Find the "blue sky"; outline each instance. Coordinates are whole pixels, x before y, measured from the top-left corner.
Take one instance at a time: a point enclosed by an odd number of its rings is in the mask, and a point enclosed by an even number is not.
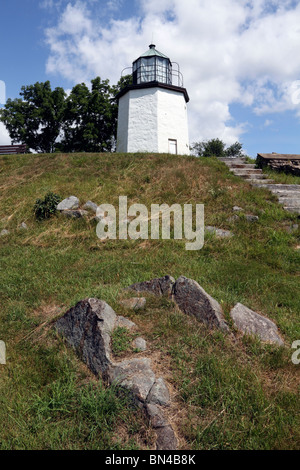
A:
[[[50,80],[52,87],[61,86],[68,91],[77,83],[88,82],[99,74],[103,79],[109,78],[112,85],[118,81],[122,69],[130,64],[144,51],[153,40],[159,50],[169,56],[172,61],[179,62],[190,98],[189,109],[190,142],[218,137],[230,144],[237,140],[241,142],[249,155],[253,157],[259,152],[300,153],[300,0],[154,0],[150,2],[145,0],[0,0],[0,79],[6,85],[6,98],[17,98],[22,85],[28,85],[40,81]],[[6,130],[0,124],[0,144],[10,142]]]

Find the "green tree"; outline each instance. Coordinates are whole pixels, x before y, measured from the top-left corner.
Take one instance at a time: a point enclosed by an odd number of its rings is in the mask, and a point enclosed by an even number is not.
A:
[[[196,156],[207,157],[215,156],[216,157],[239,157],[243,156],[242,145],[239,141],[236,142],[227,148],[225,148],[225,143],[217,138],[216,139],[212,139],[208,141],[197,142],[193,144],[191,148]]]
[[[63,126],[64,137],[61,143],[63,149],[70,152],[75,151],[97,152],[110,151],[113,149],[115,142],[117,116],[114,103],[114,89],[109,84],[109,80],[102,80],[98,77],[91,81],[91,91],[84,83],[74,86],[66,101],[66,107]]]
[[[38,152],[53,152],[55,149],[55,144],[61,130],[65,106],[65,93],[63,89],[59,87],[52,91],[49,80],[45,82],[38,82],[33,85],[23,86],[20,93],[21,98],[13,99],[15,100],[8,99],[3,109],[0,110],[0,119],[5,125],[9,133],[12,143],[24,143],[31,149]]]
[[[197,156],[205,157],[209,157],[213,156],[218,157],[223,157],[225,154],[225,143],[219,139],[217,137],[216,139],[212,139],[208,141],[198,142],[197,142],[192,145],[192,149]]]
[[[240,142],[236,141],[235,143],[228,147],[225,151],[226,156],[231,157],[241,157],[243,154],[242,149],[242,145]]]

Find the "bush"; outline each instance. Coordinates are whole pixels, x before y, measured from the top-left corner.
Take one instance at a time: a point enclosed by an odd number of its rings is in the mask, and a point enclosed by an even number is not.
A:
[[[217,139],[212,139],[208,141],[198,142],[194,143],[191,148],[193,152],[194,152],[196,156],[207,157],[240,157],[243,155],[242,148],[242,143],[236,142],[227,148],[225,150],[225,144],[221,139],[215,138]]]
[[[34,206],[34,211],[36,219],[39,220],[49,219],[52,215],[56,213],[56,208],[59,203],[62,199],[60,196],[55,194],[51,192],[48,192],[45,197],[44,199],[37,199]]]

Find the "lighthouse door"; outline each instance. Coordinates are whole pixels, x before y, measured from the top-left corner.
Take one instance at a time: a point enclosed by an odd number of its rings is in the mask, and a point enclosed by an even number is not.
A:
[[[177,140],[173,139],[169,139],[169,152],[170,154],[174,154],[177,155]]]

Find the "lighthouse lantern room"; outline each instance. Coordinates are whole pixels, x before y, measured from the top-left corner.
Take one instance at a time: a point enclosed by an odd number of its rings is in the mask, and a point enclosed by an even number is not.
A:
[[[189,154],[189,148],[187,114],[188,93],[183,86],[183,79],[177,63],[172,63],[168,57],[156,50],[155,45],[151,44],[148,51],[143,54],[132,64],[132,84],[123,89],[117,96],[119,105],[118,110],[117,152],[150,152],[180,154]]]

